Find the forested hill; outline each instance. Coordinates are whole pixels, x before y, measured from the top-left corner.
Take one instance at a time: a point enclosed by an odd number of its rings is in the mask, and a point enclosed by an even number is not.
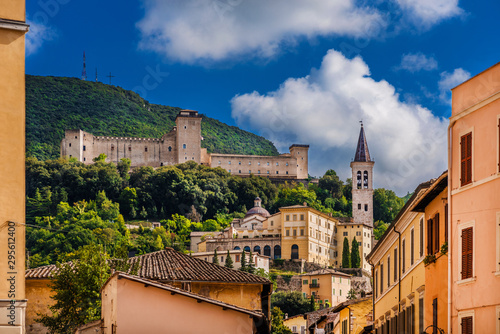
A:
[[[142,137],[158,138],[173,128],[176,115],[181,108],[151,104],[134,92],[98,82],[84,81],[76,78],[36,76],[26,75],[26,154],[44,160],[59,157],[61,139],[63,138],[65,129],[81,129],[96,135]],[[278,151],[272,142],[264,138],[218,121],[203,115],[202,128],[202,147],[207,148],[209,152],[241,154],[277,155]]]

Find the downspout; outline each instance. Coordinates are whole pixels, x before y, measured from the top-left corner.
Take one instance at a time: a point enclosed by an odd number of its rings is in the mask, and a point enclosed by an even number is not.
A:
[[[396,226],[394,225],[393,229],[396,234],[397,232],[398,236],[399,245],[398,252],[398,303],[398,321],[396,321],[396,333],[400,332],[399,331],[399,326],[401,314],[401,272],[402,274],[401,265],[401,232],[397,231],[395,228]]]
[[[451,320],[452,298],[452,260],[451,254],[452,248],[451,239],[452,231],[451,227],[452,217],[452,199],[451,195],[452,175],[452,145],[453,143],[452,138],[452,129],[456,122],[456,121],[452,121],[448,127],[448,241],[447,239],[448,245],[448,307],[447,305],[448,311],[448,333],[451,333]]]
[[[372,289],[372,323],[373,321],[372,329],[374,329],[375,319],[375,291],[376,290]],[[371,265],[372,271],[372,280],[375,276],[374,265],[369,259],[368,263]],[[376,285],[374,288],[376,289]]]
[[[348,333],[350,334],[351,332],[351,310],[348,305],[347,307],[346,305],[346,307],[349,311],[349,318],[348,316],[349,322],[348,324],[349,328]]]

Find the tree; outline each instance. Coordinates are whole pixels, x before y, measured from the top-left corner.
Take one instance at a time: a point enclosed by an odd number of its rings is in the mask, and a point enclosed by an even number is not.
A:
[[[311,294],[309,301],[309,307],[311,311],[317,310],[318,306],[314,298],[314,295]]]
[[[354,268],[360,268],[361,260],[359,250],[359,245],[354,236],[351,247],[351,267]]]
[[[241,260],[241,265],[239,269],[241,271],[247,271],[246,260],[245,254],[245,250],[242,251]]]
[[[108,257],[104,252],[102,246],[91,245],[83,247],[77,251],[72,262],[57,265],[58,270],[52,279],[51,287],[55,294],[51,297],[56,303],[48,308],[52,311],[51,315],[37,314],[41,317],[35,320],[41,323],[52,332],[64,334],[69,333],[73,333],[76,328],[84,324],[101,318],[101,302],[100,289],[110,274],[110,268],[107,263]]]
[[[215,249],[214,252],[213,261],[212,261],[213,263],[218,265],[219,263],[217,251],[217,249]]]
[[[357,299],[357,295],[355,290],[352,287],[348,292],[347,299],[352,300]]]
[[[271,334],[292,334],[292,332],[288,327],[283,324],[283,312],[278,307],[274,307],[271,312]]]
[[[103,153],[99,154],[99,156],[92,159],[95,162],[105,162],[105,161],[107,157],[107,155]]]
[[[387,229],[389,225],[379,220],[374,223],[375,229],[374,227],[374,232],[373,230],[375,240],[379,240],[383,234],[384,234]]]
[[[406,201],[402,198],[398,197],[392,190],[387,190],[383,188],[379,188],[374,190],[373,197],[373,215],[375,221],[381,220],[385,223],[390,224],[403,206]]]
[[[225,267],[229,268],[233,268],[233,262],[231,257],[230,254],[229,250],[228,249],[227,254],[225,262]]]
[[[249,256],[249,258],[247,268],[247,272],[251,273],[252,275],[255,271],[255,266],[252,253],[250,249]]]
[[[342,267],[345,268],[351,268],[351,259],[350,255],[349,242],[347,237],[345,237],[344,240],[343,244],[342,261]]]
[[[304,297],[300,291],[282,291],[271,294],[271,307],[279,307],[283,312],[288,314],[288,316],[293,316],[299,314],[303,314],[309,312],[314,311],[314,306],[311,306],[310,300]]]

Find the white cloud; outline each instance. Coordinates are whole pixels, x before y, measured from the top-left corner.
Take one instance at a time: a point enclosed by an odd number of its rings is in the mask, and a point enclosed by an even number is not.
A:
[[[300,38],[313,38],[319,36],[334,35],[356,37],[371,37],[378,36],[387,24],[375,8],[357,6],[355,0],[308,0],[275,0],[271,1],[257,0],[169,0],[144,0],[145,16],[137,25],[142,35],[139,47],[146,50],[151,50],[164,55],[173,60],[188,63],[199,61],[218,61],[241,55],[267,58],[277,54],[283,45],[296,43]]]
[[[427,29],[432,26],[446,19],[461,15],[465,12],[458,5],[458,0],[396,0],[399,5],[406,13],[408,18],[417,26],[423,29]]]
[[[41,23],[38,23],[27,19],[27,22],[30,26],[29,31],[26,35],[25,43],[26,57],[27,57],[37,52],[42,46],[44,42],[52,40],[56,35],[53,29]]]
[[[395,88],[386,81],[376,81],[371,77],[367,64],[359,57],[348,59],[335,50],[330,50],[324,58],[320,69],[312,69],[309,75],[305,77],[287,79],[277,90],[263,94],[256,92],[235,96],[232,100],[232,115],[240,127],[253,130],[272,140],[282,152],[286,152],[291,143],[310,144],[310,175],[321,176],[328,168],[333,168],[345,179],[350,176],[349,164],[354,156],[359,132],[359,121],[363,119],[371,155],[376,160],[374,180],[376,186],[392,189],[401,194],[411,191],[420,183],[437,176],[446,169],[446,121],[436,117],[427,109],[417,104],[401,102]]]
[[[451,104],[451,89],[458,85],[467,80],[471,77],[470,73],[461,68],[456,68],[452,73],[444,72],[440,74],[441,78],[438,83],[438,87],[440,92],[440,99],[447,104]]]
[[[436,59],[431,56],[427,56],[420,52],[411,54],[413,53],[406,54],[402,56],[401,64],[396,68],[406,70],[412,72],[417,72],[422,70],[429,71],[437,69],[438,65]]]

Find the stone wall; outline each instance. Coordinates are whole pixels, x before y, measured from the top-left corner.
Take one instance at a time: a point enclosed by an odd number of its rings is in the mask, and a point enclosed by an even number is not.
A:
[[[284,291],[286,292],[297,291],[301,292],[302,284],[301,286],[302,281],[300,276],[296,275],[289,277],[291,276],[282,275],[278,275],[276,279],[277,286],[276,288],[276,292]]]

